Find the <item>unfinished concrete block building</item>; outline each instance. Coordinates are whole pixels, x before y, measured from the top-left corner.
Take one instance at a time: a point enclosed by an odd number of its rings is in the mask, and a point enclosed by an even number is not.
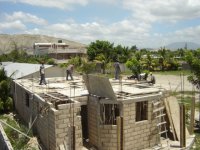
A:
[[[15,107],[19,114],[31,129],[36,133],[42,144],[44,149],[51,150],[83,150],[87,147],[92,147],[101,150],[139,150],[153,147],[160,144],[160,135],[165,135],[168,131],[166,127],[166,123],[163,111],[164,110],[163,95],[162,90],[149,86],[144,86],[125,81],[110,81],[106,78],[91,75],[77,78],[73,81],[67,81],[63,78],[49,78],[47,86],[41,85],[43,86],[38,85],[38,80],[26,79],[14,80],[12,89]]]

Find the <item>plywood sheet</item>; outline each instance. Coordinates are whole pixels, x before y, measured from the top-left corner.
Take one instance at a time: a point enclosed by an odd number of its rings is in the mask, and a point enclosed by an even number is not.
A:
[[[84,75],[83,78],[87,88],[89,92],[89,94],[97,95],[98,96],[108,98],[111,100],[116,100],[116,97],[112,87],[110,83],[108,78],[98,76],[94,75]]]
[[[164,102],[167,114],[167,115],[169,119],[170,125],[172,129],[173,138],[176,140],[177,139],[176,134],[173,123],[171,113],[170,115],[170,111],[167,99],[165,99]]]
[[[176,97],[169,97],[168,96],[167,101],[169,108],[170,113],[173,124],[178,140],[180,141],[180,108],[177,100]],[[189,137],[189,133],[186,127],[186,138]]]

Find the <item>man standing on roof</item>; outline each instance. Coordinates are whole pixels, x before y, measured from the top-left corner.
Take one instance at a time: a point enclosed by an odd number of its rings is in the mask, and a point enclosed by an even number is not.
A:
[[[73,80],[73,76],[72,75],[74,68],[74,64],[72,64],[68,66],[66,71],[67,77],[66,75],[66,80],[68,80],[68,76],[72,77],[71,78],[71,80]]]
[[[44,62],[42,62],[40,68],[40,81],[39,85],[42,85],[43,82],[46,86],[45,74],[45,71]]]
[[[115,78],[116,80],[119,79],[119,75],[121,71],[120,69],[120,65],[119,61],[117,61],[114,63],[115,73]]]
[[[156,81],[155,80],[155,76],[151,74],[153,73],[151,71],[150,74],[150,79],[149,83],[150,85],[154,85]]]

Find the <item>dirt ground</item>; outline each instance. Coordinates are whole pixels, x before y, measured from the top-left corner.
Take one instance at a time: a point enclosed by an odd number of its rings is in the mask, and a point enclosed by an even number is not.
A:
[[[192,91],[193,85],[187,80],[187,76],[184,76],[184,81],[183,79],[181,83],[181,79],[180,76],[172,75],[156,75],[158,74],[154,75],[156,80],[156,85],[154,86],[160,86],[168,90],[175,91],[173,92],[177,91],[181,91],[182,88],[185,91]]]

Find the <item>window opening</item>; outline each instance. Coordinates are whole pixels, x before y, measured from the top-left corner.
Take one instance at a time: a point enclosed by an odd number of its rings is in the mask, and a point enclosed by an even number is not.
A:
[[[100,107],[100,113],[101,119],[101,123],[105,125],[116,125],[116,119],[118,115],[119,117],[119,105],[115,104],[101,104]]]
[[[147,101],[144,101],[140,102],[136,102],[136,123],[138,121],[147,120],[148,109],[148,105]]]
[[[29,107],[30,103],[29,105],[29,94],[27,93],[25,93],[25,102],[27,107]]]

